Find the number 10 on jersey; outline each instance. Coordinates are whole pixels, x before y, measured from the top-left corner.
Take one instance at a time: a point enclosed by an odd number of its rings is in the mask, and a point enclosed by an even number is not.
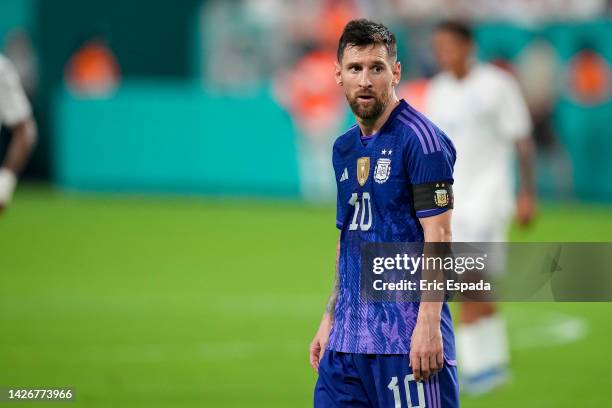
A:
[[[354,213],[348,229],[352,231],[356,230],[367,231],[372,227],[372,210],[370,194],[369,192],[363,192],[360,200],[358,193],[353,193],[349,201],[350,205],[355,207]]]

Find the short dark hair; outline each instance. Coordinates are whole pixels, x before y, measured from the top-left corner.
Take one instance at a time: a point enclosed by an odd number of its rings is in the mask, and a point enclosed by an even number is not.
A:
[[[394,59],[397,57],[397,42],[395,36],[385,25],[365,19],[351,20],[345,27],[339,42],[337,53],[338,62],[341,62],[345,49],[349,46],[384,45],[387,50],[388,56]]]
[[[471,26],[467,23],[463,21],[455,20],[445,20],[440,22],[436,26],[436,31],[447,31],[459,37],[463,40],[469,42],[473,42],[473,32]]]

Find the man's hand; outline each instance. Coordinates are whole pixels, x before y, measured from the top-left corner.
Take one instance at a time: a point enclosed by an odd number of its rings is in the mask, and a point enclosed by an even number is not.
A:
[[[517,200],[517,212],[516,216],[518,221],[521,226],[528,226],[531,222],[535,216],[536,204],[535,194],[527,191],[523,191],[518,193]]]
[[[321,322],[319,328],[312,341],[309,348],[309,357],[310,363],[314,370],[318,371],[319,363],[322,358],[326,348],[328,342],[329,336],[332,326],[332,319],[329,313],[325,313]]]
[[[412,335],[409,359],[415,381],[426,381],[432,376],[441,370],[444,364],[443,349],[443,344],[440,326],[440,314],[435,312],[429,313],[420,311],[418,316],[417,323]],[[421,307],[427,307],[427,304],[422,304]]]

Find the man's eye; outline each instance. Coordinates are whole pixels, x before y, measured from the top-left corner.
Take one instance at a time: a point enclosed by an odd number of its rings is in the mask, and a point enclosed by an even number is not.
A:
[[[379,73],[383,71],[383,67],[379,66],[375,66],[377,67],[374,67],[374,71],[377,73]]]
[[[355,66],[353,66],[348,69],[352,72],[357,72],[359,71],[359,67]]]

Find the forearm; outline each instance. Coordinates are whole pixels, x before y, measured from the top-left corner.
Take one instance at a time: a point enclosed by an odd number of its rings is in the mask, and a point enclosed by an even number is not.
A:
[[[12,130],[12,134],[11,141],[8,148],[6,157],[1,167],[6,168],[16,175],[22,171],[36,143],[37,137],[37,131],[35,122],[31,118],[16,125]]]
[[[340,246],[340,241],[338,240],[336,251],[336,255],[335,274],[334,283],[331,294],[329,298],[326,306],[324,315],[324,319],[329,319],[330,322],[332,322],[334,318],[335,308],[339,291],[339,268]]]
[[[335,308],[337,302],[338,290],[337,280],[332,290],[332,292],[329,298],[325,309],[324,318],[326,318],[333,322],[334,318]]]
[[[450,224],[451,215],[452,211],[448,211],[436,217],[439,219],[431,223],[431,220],[423,222],[425,243],[424,248],[424,258],[445,256],[445,248],[439,244],[452,242],[452,236]],[[417,319],[421,321],[435,322],[439,322],[444,298],[444,291],[424,291],[421,298],[421,302]],[[423,277],[429,282],[435,281],[439,282],[444,280],[444,276],[443,271],[425,268],[423,271]]]
[[[533,194],[535,190],[535,146],[531,138],[526,138],[517,142],[516,145],[517,156],[519,168],[519,192]]]

